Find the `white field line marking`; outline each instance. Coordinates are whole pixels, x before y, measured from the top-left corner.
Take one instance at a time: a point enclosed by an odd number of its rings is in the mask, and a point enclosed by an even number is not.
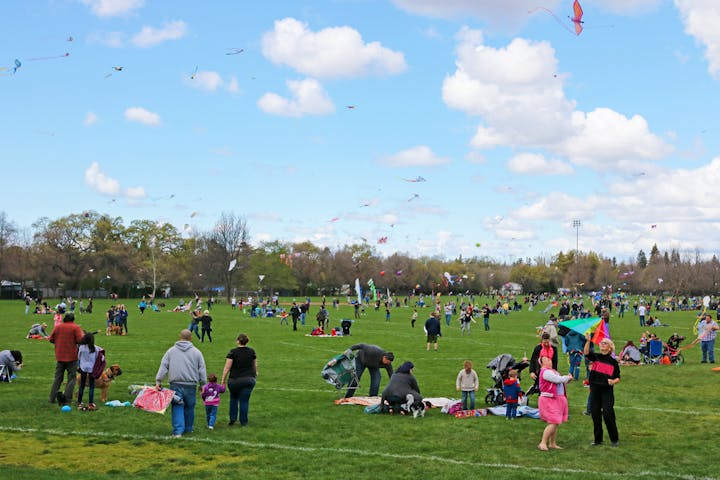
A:
[[[181,441],[225,445],[232,444],[248,447],[291,451],[295,452],[330,453],[346,453],[352,455],[387,458],[395,460],[416,460],[426,462],[435,462],[477,468],[492,468],[504,470],[533,471],[551,473],[593,475],[608,477],[632,477],[669,478],[683,480],[718,480],[717,477],[698,477],[690,475],[644,470],[624,473],[616,472],[598,471],[575,468],[545,467],[518,464],[473,462],[431,455],[419,455],[397,454],[379,451],[357,449],[326,447],[300,446],[226,439],[218,440],[195,437],[184,437]],[[126,434],[120,434],[112,432],[84,431],[72,431],[68,432],[51,429],[42,429],[11,427],[0,427],[0,432],[23,433],[39,433],[62,436],[98,437],[119,438],[127,440],[142,440],[178,442],[169,436]]]

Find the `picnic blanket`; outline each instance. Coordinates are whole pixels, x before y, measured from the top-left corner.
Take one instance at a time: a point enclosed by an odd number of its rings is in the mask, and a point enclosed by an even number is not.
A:
[[[540,419],[539,410],[540,409],[532,407],[526,406],[518,406],[517,411],[517,417],[527,416],[527,417],[535,419]],[[505,406],[498,406],[494,407],[487,408],[489,414],[500,416],[505,416],[506,412]]]
[[[174,391],[169,389],[163,389],[159,391],[152,387],[146,387],[139,392],[137,397],[133,403],[135,407],[151,412],[163,414],[173,399]]]

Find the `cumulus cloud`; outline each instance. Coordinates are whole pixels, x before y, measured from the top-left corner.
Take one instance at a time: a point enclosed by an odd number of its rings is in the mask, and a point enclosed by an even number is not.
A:
[[[125,118],[129,121],[136,122],[151,126],[160,126],[160,116],[141,107],[130,107],[125,110],[124,114]]]
[[[556,159],[548,160],[541,154],[523,153],[515,156],[510,159],[507,164],[510,171],[521,174],[538,175],[569,175],[573,173],[573,168],[566,163]]]
[[[577,110],[575,102],[567,98],[563,90],[564,76],[558,72],[558,63],[553,47],[545,41],[536,42],[518,38],[511,41],[507,46],[496,48],[484,45],[482,32],[464,27],[458,34],[456,71],[444,79],[441,96],[448,106],[482,119],[470,142],[471,146],[479,150],[510,146],[546,150],[555,155],[565,156],[571,163],[599,170],[621,169],[627,171],[637,168],[638,162],[656,161],[669,154],[673,149],[651,131],[645,119],[637,114],[629,118],[608,108],[598,108],[588,114]]]
[[[89,6],[93,14],[99,17],[104,17],[125,16],[140,8],[144,5],[144,0],[80,0],[84,5]]]
[[[381,163],[390,167],[406,167],[429,166],[436,166],[450,163],[450,159],[438,156],[432,152],[431,148],[421,145],[408,149],[404,150],[392,155],[382,158]]]
[[[272,62],[279,65],[286,65],[305,75],[317,78],[350,78],[372,74],[397,74],[403,72],[407,67],[403,54],[384,47],[378,42],[364,43],[361,34],[349,26],[331,27],[315,32],[311,31],[306,24],[291,17],[275,21],[273,30],[264,34],[262,40],[262,53]]]
[[[697,185],[701,178],[704,185],[713,185],[720,181],[720,156],[706,164],[694,169],[663,170],[658,168],[651,174],[630,179],[626,178],[610,185],[608,192],[592,191],[585,195],[562,192],[553,192],[508,213],[508,217],[527,224],[536,221],[553,221],[566,226],[550,233],[551,238],[545,243],[550,247],[558,249],[575,248],[574,243],[567,240],[572,219],[582,219],[581,249],[602,252],[606,254],[635,256],[640,248],[649,249],[658,237],[662,238],[661,250],[673,248],[692,250],[697,249],[702,252],[716,252],[720,247],[716,233],[720,232],[720,206],[708,200],[708,196],[689,186]]]
[[[186,23],[180,20],[165,23],[163,27],[158,29],[153,27],[146,26],[142,28],[140,32],[134,35],[131,40],[132,44],[138,47],[145,48],[152,47],[169,40],[175,40],[185,37],[187,30]]]
[[[307,115],[323,115],[331,113],[335,111],[334,105],[321,84],[316,79],[306,79],[298,81],[287,81],[286,84],[292,95],[290,99],[282,97],[280,95],[270,92],[263,95],[257,102],[260,109],[267,113],[275,115],[294,117],[299,117]]]
[[[102,172],[98,163],[97,162],[93,162],[84,174],[85,183],[95,191],[104,195],[114,196],[120,194],[120,183],[116,180],[107,176],[106,174]]]
[[[239,93],[239,85],[236,77],[232,76],[226,80],[216,71],[212,71],[198,70],[192,77],[184,76],[184,81],[187,86],[198,89],[210,92],[214,92],[222,88],[231,93]]]
[[[98,122],[98,117],[95,113],[91,112],[87,112],[87,113],[83,121],[83,124],[87,126],[92,125]]]
[[[572,123],[576,128],[576,135],[566,139],[557,146],[557,150],[571,158],[573,163],[590,167],[596,170],[618,169],[631,172],[636,163],[626,159],[648,160],[659,159],[670,153],[672,149],[660,138],[650,132],[646,120],[638,115],[628,118],[608,108],[598,108],[591,113],[573,112]]]
[[[675,0],[675,4],[681,14],[682,20],[685,26],[685,32],[693,37],[705,47],[705,57],[708,62],[708,71],[717,78],[720,78],[720,31],[717,26],[720,24],[720,12],[717,1],[712,0]]]

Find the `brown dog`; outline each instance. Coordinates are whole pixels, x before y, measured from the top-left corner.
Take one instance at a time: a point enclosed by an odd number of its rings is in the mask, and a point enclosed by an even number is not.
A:
[[[123,329],[121,326],[117,325],[113,325],[106,328],[106,334],[107,336],[114,335],[123,335]]]
[[[101,393],[101,400],[103,403],[107,401],[108,393],[109,388],[113,380],[118,376],[122,374],[122,371],[119,365],[115,364],[106,369],[99,378],[95,379],[95,388],[100,389]],[[77,377],[77,381],[79,384],[80,378],[79,373]]]

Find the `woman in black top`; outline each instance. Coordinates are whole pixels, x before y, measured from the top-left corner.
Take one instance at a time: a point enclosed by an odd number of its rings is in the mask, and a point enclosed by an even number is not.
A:
[[[615,349],[614,343],[608,338],[604,338],[599,343],[600,353],[589,352],[590,340],[586,341],[584,348],[584,354],[587,360],[591,362],[589,375],[590,391],[590,411],[592,416],[594,428],[594,437],[593,446],[603,444],[603,431],[602,424],[604,420],[612,446],[618,446],[619,439],[614,410],[614,387],[620,380],[620,370],[618,362],[613,356]]]
[[[229,425],[234,425],[238,419],[238,412],[241,426],[246,426],[248,422],[249,399],[256,383],[257,369],[256,352],[246,344],[250,341],[246,334],[242,333],[237,336],[238,347],[233,349],[227,354],[221,382],[224,386],[228,378],[227,388],[230,392]]]

